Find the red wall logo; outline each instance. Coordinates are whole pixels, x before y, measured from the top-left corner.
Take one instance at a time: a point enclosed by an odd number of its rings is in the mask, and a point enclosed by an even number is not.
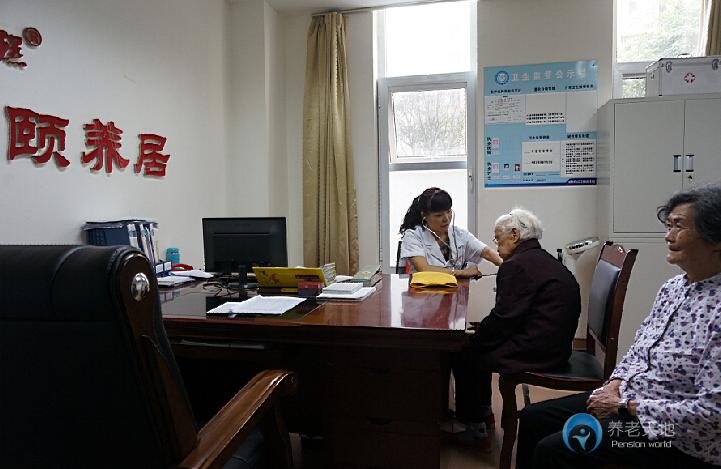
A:
[[[36,28],[28,27],[22,31],[22,37],[11,34],[4,30],[0,30],[0,61],[8,65],[23,68],[27,66],[26,62],[22,60],[23,56],[22,50],[23,40],[26,46],[33,48],[38,47],[42,42],[42,36]]]

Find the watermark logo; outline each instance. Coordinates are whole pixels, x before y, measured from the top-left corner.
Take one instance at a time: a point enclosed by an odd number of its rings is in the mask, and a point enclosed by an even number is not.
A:
[[[587,454],[593,452],[600,444],[602,437],[602,428],[600,423],[596,418],[589,414],[585,413],[579,413],[573,415],[565,422],[562,433],[564,444],[572,451],[583,454]]]
[[[507,71],[502,70],[498,72],[497,72],[494,77],[495,81],[498,85],[502,85],[506,84],[509,80],[509,75]]]

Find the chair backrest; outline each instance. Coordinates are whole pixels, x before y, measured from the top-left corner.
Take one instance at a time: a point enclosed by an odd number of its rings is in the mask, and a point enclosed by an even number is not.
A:
[[[401,240],[399,241],[398,242],[397,248],[396,265],[396,274],[402,274],[407,273],[406,263],[401,264],[400,260],[401,258],[401,252],[402,240]]]
[[[67,246],[0,246],[0,467],[165,467],[182,459],[195,445],[197,429],[182,381],[161,321],[156,281],[148,261],[140,252],[128,247]]]
[[[587,351],[596,354],[600,349],[605,355],[603,362],[604,378],[608,378],[615,367],[618,348],[618,338],[624,302],[632,268],[634,264],[638,249],[627,250],[622,245],[607,241],[602,248],[593,276],[589,293],[587,339]]]

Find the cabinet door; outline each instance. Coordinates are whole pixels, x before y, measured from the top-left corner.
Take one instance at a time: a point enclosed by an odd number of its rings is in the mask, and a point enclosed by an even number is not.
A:
[[[682,173],[674,173],[674,155],[683,155],[684,117],[684,100],[657,101],[616,104],[615,109],[613,179],[613,231],[617,233],[662,233],[662,226],[656,218],[656,209],[672,194],[682,188]]]
[[[721,180],[721,99],[692,99],[686,101],[684,152],[685,163],[684,170],[684,189],[697,185]],[[693,171],[689,171],[688,164],[689,160],[693,160]]]

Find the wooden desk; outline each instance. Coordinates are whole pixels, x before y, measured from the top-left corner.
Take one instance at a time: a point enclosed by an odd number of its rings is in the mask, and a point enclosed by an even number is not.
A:
[[[445,374],[449,352],[458,351],[466,340],[465,331],[469,284],[463,280],[456,290],[436,291],[408,290],[408,277],[385,276],[376,293],[360,303],[330,302],[318,305],[304,305],[277,318],[205,318],[205,295],[199,287],[180,289],[177,297],[162,306],[165,326],[177,353],[188,353],[187,347],[179,341],[207,342],[239,348],[238,343],[272,345],[275,353],[279,353],[281,365],[299,373],[298,431],[306,431],[315,417],[320,431],[330,443],[330,468],[438,468],[440,463],[440,436],[439,423],[446,405],[442,401],[447,385]]]

